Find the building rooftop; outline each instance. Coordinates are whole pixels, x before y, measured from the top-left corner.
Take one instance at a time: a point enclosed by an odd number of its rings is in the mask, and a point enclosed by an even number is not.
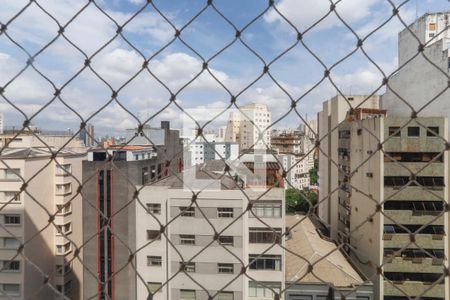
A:
[[[196,173],[195,178],[199,180],[220,180],[221,184],[221,189],[228,190],[239,189],[239,187],[235,180],[229,176],[223,174],[219,174],[209,171],[205,170],[198,166],[194,166],[193,168],[196,168]],[[180,189],[184,187],[183,182],[183,174],[181,173],[179,174],[170,176],[162,179],[156,182],[151,184],[151,186],[163,186],[168,187],[174,189]]]
[[[4,159],[22,159],[50,157],[52,156],[52,153],[59,151],[57,155],[58,157],[79,156],[83,156],[87,153],[83,152],[78,152],[73,150],[67,149],[61,149],[54,147],[47,148],[43,147],[31,147],[27,148],[8,148],[4,149],[1,153],[1,157]]]
[[[327,283],[335,287],[349,287],[365,283],[365,281],[361,276],[354,268],[340,250],[334,250],[338,247],[332,242],[322,238],[319,234],[315,226],[308,216],[300,215],[286,215],[286,224],[291,230],[291,238],[286,241],[286,248],[290,251],[286,251],[286,261],[285,276],[286,282],[313,283]],[[312,272],[308,272],[308,262],[312,264],[313,268]]]

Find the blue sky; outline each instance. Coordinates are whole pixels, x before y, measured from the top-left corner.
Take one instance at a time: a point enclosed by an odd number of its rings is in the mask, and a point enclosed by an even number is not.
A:
[[[289,110],[291,99],[302,98],[297,106],[301,115],[312,117],[321,108],[321,103],[338,92],[327,80],[303,98],[305,93],[323,77],[324,68],[300,43],[270,66],[270,73],[289,94],[287,95],[266,75],[243,93],[239,93],[261,74],[264,63],[238,41],[208,63],[210,70],[234,95],[240,94],[236,103],[265,102],[272,111],[275,120]],[[196,50],[197,54],[177,40],[152,59],[149,66],[151,71],[175,93],[201,70],[203,59],[207,60],[234,39],[235,29],[210,7],[181,33],[182,39]],[[173,38],[173,28],[149,5],[124,28],[124,35],[139,51],[132,48],[121,38],[116,39],[94,57],[91,67],[116,90],[141,68],[143,60],[153,55]],[[242,38],[267,63],[297,42],[297,33],[271,8],[254,23],[243,31]],[[328,67],[344,57],[356,47],[357,38],[332,14],[304,35],[303,41]],[[118,98],[121,104],[142,121],[167,105],[171,94],[148,73],[144,72],[119,92]],[[9,24],[7,33],[30,53],[34,54],[55,37],[58,29],[57,23],[39,9],[36,4],[32,4],[23,14]],[[116,26],[92,4],[66,28],[65,35],[89,56],[93,54],[115,34]],[[62,100],[85,119],[110,100],[111,89],[89,70],[85,70],[64,88],[61,94]],[[60,37],[37,57],[35,67],[59,87],[83,67],[85,57],[64,39]],[[342,92],[350,94],[370,93],[381,84],[381,73],[359,51],[332,70],[331,76]],[[29,68],[5,89],[5,96],[30,117],[51,100],[54,90],[50,83]],[[338,14],[363,38],[392,15],[392,8],[387,0],[343,0],[336,5]],[[213,109],[227,107],[231,96],[207,72],[177,95],[177,103],[184,108],[204,109],[206,115],[212,114]],[[389,75],[397,64],[397,34],[404,26],[395,18],[365,41],[364,48],[373,60]],[[328,12],[330,0],[280,0],[274,2],[277,8],[302,32]],[[268,1],[256,0],[215,0],[214,6],[239,29],[266,9]],[[138,122],[116,103],[112,103],[91,120],[99,134],[119,134],[122,129],[135,126]],[[34,118],[33,123],[41,127],[52,129],[77,128],[81,119],[57,99]],[[0,40],[0,86],[5,86],[25,65],[28,56],[2,34]],[[154,4],[177,28],[181,28],[206,5],[206,1],[155,0]],[[95,2],[120,24],[145,5],[145,0],[98,0]],[[63,25],[88,1],[74,0],[38,0],[37,2]],[[400,15],[408,24],[423,13],[448,10],[450,5],[446,0],[408,1],[400,10]],[[0,5],[0,22],[5,23],[29,2],[24,0],[4,0]],[[25,118],[0,97],[0,111],[4,111],[7,125],[19,125]],[[172,104],[150,122],[155,125],[161,119],[171,119],[177,125],[181,111]],[[297,127],[302,120],[292,113],[280,123],[279,127]],[[404,1],[395,0],[396,6]]]

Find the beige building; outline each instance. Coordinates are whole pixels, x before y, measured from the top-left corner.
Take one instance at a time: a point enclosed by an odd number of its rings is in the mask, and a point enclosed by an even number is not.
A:
[[[138,196],[147,210],[140,206],[136,208],[136,246],[143,249],[137,253],[136,260],[137,272],[141,277],[137,284],[137,299],[147,299],[149,292],[154,293],[154,300],[171,299],[208,299],[208,294],[222,300],[265,299],[274,299],[274,291],[279,293],[283,289],[284,253],[282,248],[285,239],[280,236],[284,231],[284,189],[274,188],[257,200],[263,194],[245,188],[245,192],[252,201],[252,213],[243,213],[250,204],[233,179],[205,171],[198,171],[197,177],[220,180],[220,189],[209,189],[201,192],[193,204],[193,193],[188,189],[183,189],[182,182],[175,177],[170,177],[150,186],[145,186]],[[160,233],[161,224],[169,224],[161,237]],[[248,277],[241,274],[244,267]],[[253,215],[264,221],[269,228]]]
[[[285,187],[288,188],[302,189],[310,187],[310,176],[309,172],[314,166],[314,151],[311,150],[314,148],[313,140],[311,139],[305,134],[298,131],[284,131],[282,132],[272,132],[271,140],[272,148],[278,152],[277,159],[287,172],[285,180]]]
[[[331,236],[334,240],[337,236],[337,220],[336,218],[338,210],[338,168],[337,164],[338,160],[338,125],[345,120],[348,111],[352,108],[358,108],[379,109],[380,97],[376,95],[370,96],[346,96],[346,99],[341,96],[337,96],[323,103],[323,110],[318,113],[318,138],[320,142],[320,146],[318,164],[319,190],[319,205],[318,214],[322,221],[330,225]]]
[[[338,193],[338,239],[361,270],[374,282],[376,299],[407,299],[407,296],[425,299],[449,299],[448,277],[442,278],[443,267],[448,268],[448,213],[444,209],[448,203],[448,158],[445,141],[448,137],[448,126],[446,118],[438,117],[419,118],[415,119],[394,117],[383,117],[382,113],[363,120],[354,116],[339,127],[339,167],[342,171],[338,177],[340,189]],[[377,274],[378,266],[383,273],[383,277]],[[382,142],[382,151],[378,150]]]
[[[75,256],[77,247],[82,245],[81,197],[77,193],[81,178],[81,163],[86,154],[63,149],[59,152],[56,159],[51,159],[52,153],[46,148],[7,148],[2,151],[0,164],[0,257],[2,272],[0,272],[0,299],[63,299],[63,295],[71,299],[81,299],[82,264]],[[48,285],[43,284],[48,275]],[[22,244],[24,249],[18,253]],[[52,146],[52,152],[58,149]],[[60,293],[55,292],[51,286]]]
[[[240,111],[231,112],[227,125],[225,136],[225,142],[239,142],[240,151],[252,148],[259,149],[266,149],[271,147],[271,136],[269,127],[272,123],[271,113],[265,104],[252,103],[246,105],[240,106]]]

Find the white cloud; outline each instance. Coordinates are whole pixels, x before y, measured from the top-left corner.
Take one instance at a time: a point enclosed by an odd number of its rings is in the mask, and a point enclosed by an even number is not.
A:
[[[303,31],[328,13],[330,9],[330,2],[327,0],[304,0],[300,1],[296,0],[281,0],[276,4],[276,8],[300,30]],[[372,6],[379,2],[376,0],[342,0],[336,6],[336,10],[343,19],[348,22],[356,22],[370,15]],[[320,22],[314,29],[329,29],[338,26],[344,26],[342,22],[333,13],[328,17]],[[263,18],[270,24],[275,23],[284,24],[281,26],[285,27],[288,25],[276,11],[272,9]]]

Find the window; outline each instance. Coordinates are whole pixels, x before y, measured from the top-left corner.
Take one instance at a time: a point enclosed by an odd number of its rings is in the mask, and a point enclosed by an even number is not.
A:
[[[64,205],[56,205],[56,208],[58,212],[57,214],[60,215],[65,215],[71,213],[72,211],[71,203],[68,203]]]
[[[218,273],[231,274],[235,273],[234,272],[234,265],[230,263],[218,263]]]
[[[196,299],[196,291],[194,290],[189,290],[181,289],[180,292],[180,299],[183,300],[189,300]]]
[[[414,126],[413,127],[409,127],[407,128],[408,132],[408,137],[419,137],[420,135],[420,127]]]
[[[21,180],[19,174],[20,176],[20,169],[16,168],[11,168],[9,169],[2,169],[2,173],[4,174],[1,174],[4,180],[13,181],[19,181]]]
[[[158,282],[147,282],[147,286],[150,292],[153,294],[157,292],[162,292],[162,287],[161,289],[162,283]]]
[[[12,272],[16,272],[20,271],[20,261],[16,260],[11,260],[13,261],[8,260],[4,260],[2,261],[1,262],[1,270],[0,272],[10,271]]]
[[[161,266],[162,264],[162,257],[160,256],[147,256],[147,266]]]
[[[71,245],[70,243],[70,242],[63,245],[58,245],[56,246],[56,250],[57,254],[62,255],[64,255],[70,252],[71,250]]]
[[[429,31],[435,31],[436,29],[436,23],[429,23],[428,26]]]
[[[221,245],[226,245],[233,246],[234,244],[234,240],[233,236],[219,236],[218,240]]]
[[[272,298],[272,300],[275,296],[274,292],[278,294],[280,294],[281,288],[281,283],[279,282],[266,282],[250,281],[249,284],[249,297],[259,297]]]
[[[70,263],[68,263],[64,265],[56,265],[56,274],[61,276],[67,274],[71,272],[71,268]]]
[[[4,248],[11,249],[16,249],[20,246],[20,242],[18,239],[10,237],[3,237],[2,240],[2,245],[0,245]]]
[[[71,292],[73,288],[73,282],[74,281],[70,280],[64,284],[64,295],[66,295],[66,296],[71,293]]]
[[[66,183],[64,184],[56,184],[56,194],[59,195],[65,195],[71,193],[71,183]]]
[[[233,218],[233,208],[217,208],[218,218]]]
[[[179,207],[180,213],[181,216],[188,217],[194,217],[195,215],[195,207],[191,207],[193,206],[189,207]]]
[[[218,294],[218,296],[217,300],[234,300],[234,293],[230,291],[223,291]]]
[[[180,235],[180,244],[183,245],[195,245],[195,235]]]
[[[157,203],[147,203],[147,208],[148,212],[153,214],[157,215],[161,214],[161,204]]]
[[[434,137],[439,136],[439,127],[428,127],[427,130],[427,136],[430,137]]]
[[[253,270],[269,270],[280,271],[281,269],[281,255],[266,255],[250,254],[249,257],[249,261],[250,265],[249,268]]]
[[[185,272],[189,272],[194,273],[196,269],[195,268],[195,262],[187,262],[185,263],[184,264],[184,270]],[[180,269],[183,265],[183,262],[180,262]]]
[[[249,243],[280,243],[281,239],[281,229],[279,228],[249,228]]]
[[[250,213],[250,217],[254,217],[255,214],[258,217],[277,218],[281,218],[282,205],[281,201],[268,202],[264,201],[262,202],[255,202],[252,207],[252,211],[253,213],[254,214]]]
[[[20,285],[18,284],[11,284],[3,283],[2,285],[1,283],[1,288],[4,293],[11,296],[16,295],[20,295]]]
[[[67,176],[71,174],[72,173],[72,169],[71,164],[61,164],[56,166],[56,175],[61,176]]]
[[[161,232],[158,230],[147,230],[147,239],[150,240],[160,240],[161,238]]]
[[[1,200],[3,200],[3,202],[18,201],[20,201],[20,192],[16,191],[6,191],[2,193],[3,195],[3,199],[0,199]]]
[[[21,223],[21,219],[20,215],[4,215],[4,224],[7,225],[20,225]]]
[[[148,167],[143,167],[142,170],[141,178],[142,182],[142,184],[146,184],[149,180],[150,176],[148,175],[150,175],[148,169]]]
[[[389,136],[400,137],[401,135],[401,131],[400,127],[390,127],[389,126],[388,131]]]
[[[55,226],[57,227],[57,234],[68,234],[72,231],[71,227],[71,223],[68,223],[63,225],[59,225]]]

